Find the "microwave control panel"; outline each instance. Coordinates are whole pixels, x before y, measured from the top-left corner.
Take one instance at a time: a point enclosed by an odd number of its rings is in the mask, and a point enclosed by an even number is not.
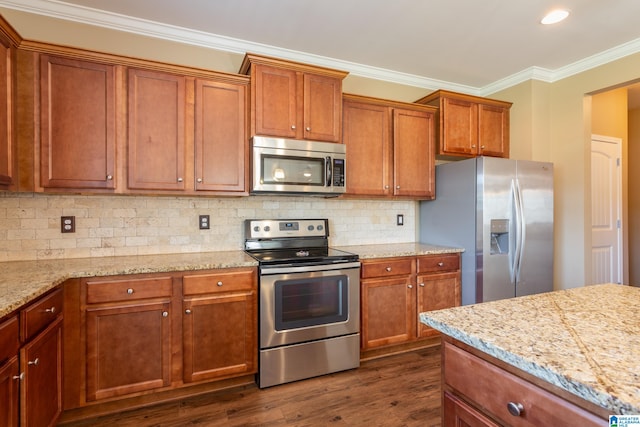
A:
[[[332,185],[335,187],[345,187],[345,159],[339,159],[333,158],[333,166]]]

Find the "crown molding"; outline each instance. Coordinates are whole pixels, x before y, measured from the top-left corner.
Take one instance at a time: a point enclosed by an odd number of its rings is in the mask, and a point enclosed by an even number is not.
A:
[[[262,44],[151,21],[66,3],[56,0],[0,0],[1,7],[47,16],[64,20],[116,30],[243,55],[248,52],[346,71],[356,76],[433,90],[442,89],[482,96],[488,95],[529,80],[537,80],[552,83],[629,55],[640,52],[640,38],[554,70],[533,66],[482,87],[475,87],[356,63]]]

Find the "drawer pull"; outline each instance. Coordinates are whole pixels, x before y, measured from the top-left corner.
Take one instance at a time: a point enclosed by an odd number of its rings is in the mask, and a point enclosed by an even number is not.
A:
[[[185,312],[187,314],[191,314],[192,313],[191,309],[186,309]]]
[[[128,288],[127,290],[127,294],[133,294],[134,292],[135,291],[131,288]]]
[[[45,312],[48,313],[54,314],[56,311],[55,306],[53,306],[53,307],[45,309]]]
[[[514,416],[518,417],[522,415],[524,411],[524,406],[520,403],[509,402],[507,405],[507,408],[510,414]]]
[[[425,284],[424,283],[420,283],[419,286],[421,287],[425,287]]]
[[[164,317],[168,317],[168,313],[169,312],[165,311],[163,313],[162,311],[162,316]]]
[[[386,267],[386,269],[384,269],[388,272],[391,272],[392,271],[392,267]]]
[[[438,262],[438,264],[436,264],[440,267],[443,267],[444,266],[444,262]]]
[[[28,365],[38,366],[39,364],[39,358],[36,358],[36,359],[32,361],[28,361]]]
[[[222,285],[223,287],[223,282],[222,281],[218,281],[217,284],[217,286],[221,287]]]
[[[413,285],[409,284],[408,287],[410,289],[414,288],[413,287]]]
[[[12,377],[13,380],[20,380],[20,381],[24,379],[24,372],[20,373],[19,375],[15,376]]]

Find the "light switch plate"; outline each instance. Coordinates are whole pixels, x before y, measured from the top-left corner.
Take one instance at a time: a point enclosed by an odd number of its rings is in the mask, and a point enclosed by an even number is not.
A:
[[[397,225],[399,226],[403,226],[404,224],[404,218],[403,214],[397,214]]]

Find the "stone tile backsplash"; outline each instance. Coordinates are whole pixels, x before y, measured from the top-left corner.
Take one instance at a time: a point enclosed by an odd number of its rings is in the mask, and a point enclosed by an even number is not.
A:
[[[294,197],[256,196],[236,198],[180,197],[50,195],[35,193],[0,193],[0,261],[75,258],[208,251],[241,250],[244,238],[243,221],[250,218],[328,218],[330,225],[330,245],[337,246],[388,243],[415,242],[417,201],[390,201],[329,199],[310,197]],[[60,216],[76,216],[76,232],[63,234],[60,230]],[[201,213],[210,215],[211,229],[198,230],[198,217]],[[396,226],[396,214],[403,214],[405,226]]]

